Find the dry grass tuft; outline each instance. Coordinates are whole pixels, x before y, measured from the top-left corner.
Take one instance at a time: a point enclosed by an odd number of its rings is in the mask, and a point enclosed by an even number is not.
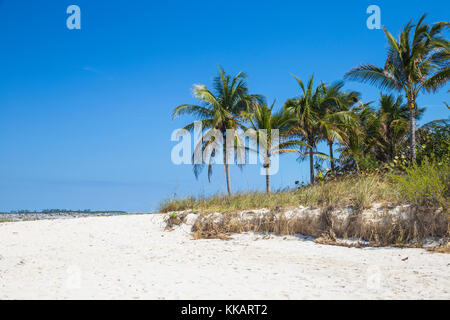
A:
[[[448,241],[444,244],[440,246],[432,248],[426,249],[429,251],[435,253],[443,253],[450,254],[450,240],[446,240]]]
[[[222,233],[217,232],[216,230],[206,231],[200,230],[198,230],[194,232],[193,231],[192,236],[194,240],[205,239],[215,239],[226,240],[230,240],[232,239],[229,235]]]
[[[166,225],[165,230],[173,230],[175,225],[176,226],[181,225],[184,221],[187,215],[187,213],[173,213],[165,217],[165,221]]]

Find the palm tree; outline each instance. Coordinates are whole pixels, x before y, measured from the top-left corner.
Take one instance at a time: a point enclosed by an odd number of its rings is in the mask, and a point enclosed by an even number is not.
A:
[[[364,139],[364,135],[362,131],[353,128],[347,136],[342,144],[342,147],[338,148],[338,150],[340,153],[340,162],[344,164],[351,164],[350,167],[356,167],[356,171],[358,174],[361,172],[359,164],[364,155],[365,149]]]
[[[264,167],[266,171],[266,191],[269,195],[271,191],[270,184],[270,176],[271,156],[277,153],[300,152],[294,148],[303,144],[304,143],[299,140],[292,139],[288,140],[286,138],[292,124],[296,119],[294,114],[281,110],[275,113],[273,110],[275,103],[275,101],[270,107],[265,104],[256,104],[248,115],[247,117],[252,127],[256,132],[256,137],[259,142],[259,146],[264,150],[259,150],[259,152],[263,152],[264,162]],[[279,139],[277,143],[272,134],[272,130],[278,130]],[[266,134],[261,134],[261,129],[266,130]]]
[[[323,82],[313,90],[314,80],[314,75],[309,79],[306,88],[301,80],[294,76],[301,88],[302,94],[300,97],[287,100],[284,105],[285,111],[296,115],[296,123],[291,127],[290,134],[291,137],[298,137],[303,140],[302,148],[308,150],[302,154],[301,159],[309,155],[310,173],[310,178],[311,184],[314,184],[314,155],[319,156],[328,159],[328,155],[318,152],[316,149],[318,143],[324,136],[324,131],[329,139],[339,138],[340,134],[336,127],[329,125],[331,122],[324,118],[323,110],[326,110],[330,104],[335,104],[337,98],[328,91],[326,86]],[[337,116],[326,116],[329,118],[338,117]]]
[[[203,135],[201,140],[195,147],[193,158],[195,154],[203,153],[208,150],[211,151],[208,159],[202,158],[200,163],[194,162],[194,173],[197,178],[204,166],[208,164],[208,179],[210,180],[212,173],[212,167],[214,159],[217,155],[218,146],[222,143],[223,151],[223,161],[228,195],[230,198],[232,194],[230,182],[229,161],[227,155],[230,148],[240,151],[244,149],[240,143],[239,134],[239,130],[246,127],[242,125],[242,113],[250,109],[252,104],[263,101],[262,96],[249,94],[246,82],[247,77],[243,72],[239,73],[233,77],[225,73],[223,69],[219,68],[219,74],[214,80],[214,92],[209,89],[204,85],[199,84],[193,86],[193,94],[201,103],[201,105],[184,104],[175,108],[173,112],[173,118],[186,114],[196,116],[201,122],[203,130]],[[234,145],[227,147],[227,134],[233,134],[234,138]],[[183,128],[192,131],[196,123],[191,123]],[[217,137],[216,132],[220,133],[221,137]]]
[[[364,64],[350,70],[345,76],[349,79],[372,84],[382,88],[404,92],[408,102],[409,116],[410,154],[411,161],[415,161],[416,157],[415,136],[415,112],[417,108],[416,100],[420,92],[435,92],[447,82],[450,76],[449,59],[450,54],[448,41],[440,35],[449,26],[449,22],[437,22],[431,26],[422,22],[427,15],[423,15],[415,26],[411,21],[406,25],[397,40],[383,27],[388,43],[387,59],[384,68],[369,64]]]
[[[352,113],[352,118],[357,120],[353,122],[344,123],[341,128],[344,132],[343,139],[340,143],[341,147],[337,149],[340,153],[340,157],[339,157],[341,164],[349,170],[353,167],[355,167],[357,173],[361,173],[360,166],[360,162],[365,156],[369,152],[370,148],[373,144],[373,137],[378,131],[378,126],[377,124],[378,118],[375,110],[370,107],[371,102],[363,104],[360,104],[349,111]]]
[[[357,120],[341,127],[343,132],[342,137],[344,138],[340,148],[338,149],[341,153],[340,159],[342,163],[346,164],[347,168],[355,166],[356,172],[360,173],[360,162],[364,159],[369,159],[386,163],[392,161],[395,156],[399,154],[406,141],[406,137],[408,130],[408,117],[409,109],[403,102],[402,96],[386,95],[381,93],[379,102],[380,106],[377,111],[370,106],[371,102],[364,104],[357,105],[350,110],[353,114],[352,119]],[[419,109],[415,115],[417,120],[422,114],[425,109]]]
[[[333,146],[335,142],[342,142],[346,127],[355,125],[356,120],[354,114],[351,110],[351,107],[360,100],[360,93],[355,91],[346,92],[342,91],[344,84],[342,81],[338,81],[331,85],[332,86],[323,85],[323,91],[324,95],[323,100],[328,103],[322,103],[319,118],[322,134],[322,139],[325,140],[329,148],[329,155],[331,171],[334,175],[335,171],[335,161],[333,153]]]
[[[393,94],[385,95],[381,93],[380,96],[380,107],[377,112],[377,121],[378,131],[376,135],[377,143],[374,153],[375,157],[381,161],[386,162],[390,162],[399,152],[408,132],[408,124],[409,110],[407,105],[403,103],[402,96],[395,97]],[[424,113],[424,107],[415,111],[415,118],[416,120]]]

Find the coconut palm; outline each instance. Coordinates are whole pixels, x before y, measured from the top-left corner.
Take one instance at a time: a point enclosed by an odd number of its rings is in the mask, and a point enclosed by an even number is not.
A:
[[[270,107],[265,104],[256,104],[247,116],[252,128],[256,131],[255,137],[259,143],[259,147],[263,150],[257,150],[263,153],[264,164],[263,165],[266,171],[266,191],[269,195],[271,191],[270,182],[270,176],[271,156],[277,153],[287,153],[291,152],[298,153],[299,151],[296,147],[303,145],[302,141],[294,139],[286,139],[290,128],[296,119],[294,114],[281,110],[277,112],[273,110],[275,103],[275,101]],[[278,130],[278,142],[275,138],[272,130]],[[264,135],[261,130],[266,130]]]
[[[212,168],[214,160],[218,154],[219,147],[222,145],[223,151],[223,160],[228,196],[231,197],[230,173],[229,168],[230,160],[228,156],[229,149],[234,149],[239,153],[245,149],[239,136],[239,130],[245,128],[243,124],[241,116],[243,112],[248,111],[252,104],[263,101],[263,96],[249,94],[245,74],[241,72],[234,76],[227,75],[223,69],[219,68],[219,74],[214,80],[214,92],[209,89],[204,85],[198,84],[194,85],[193,90],[193,94],[201,103],[201,105],[184,104],[175,108],[173,112],[173,118],[186,114],[195,116],[201,121],[202,127],[202,138],[195,148],[193,158],[197,155],[202,154],[201,161],[194,161],[194,173],[197,178],[204,166],[208,165],[208,179],[210,180],[212,173]],[[229,140],[233,141],[233,145],[227,146],[227,135],[231,135],[234,137]],[[183,128],[192,131],[196,123],[191,123]],[[207,158],[204,156],[206,151]]]
[[[364,156],[365,149],[364,138],[364,133],[354,127],[346,136],[344,141],[341,147],[337,149],[340,154],[339,159],[343,166],[343,167],[347,167],[346,171],[350,171],[349,168],[356,168],[356,172],[359,174],[361,172],[359,163]]]
[[[409,109],[403,102],[402,96],[386,95],[381,93],[379,103],[380,107],[376,110],[371,107],[371,103],[361,104],[354,107],[350,110],[357,121],[353,122],[346,126],[342,126],[344,140],[339,149],[341,153],[340,159],[342,163],[346,164],[347,168],[351,168],[353,164],[358,173],[360,170],[360,162],[364,159],[370,159],[386,163],[391,161],[400,153],[406,142],[406,138],[408,131],[408,119]],[[415,115],[417,119],[423,114],[424,108],[418,110]]]
[[[319,112],[319,119],[322,139],[325,140],[329,148],[329,156],[331,171],[334,175],[335,171],[335,161],[333,147],[334,143],[343,141],[344,129],[355,125],[356,121],[354,114],[351,110],[352,106],[360,100],[360,93],[355,91],[350,91],[348,92],[342,91],[345,82],[339,81],[329,86],[325,84],[323,85],[324,103],[321,104],[321,108]]]
[[[350,70],[345,76],[349,79],[372,84],[382,88],[404,92],[407,99],[409,110],[410,159],[414,162],[416,158],[415,135],[415,113],[417,109],[416,101],[420,92],[435,92],[447,82],[450,76],[449,59],[450,53],[448,41],[442,37],[442,33],[449,25],[448,21],[435,23],[431,26],[422,22],[427,15],[423,15],[415,26],[410,21],[404,28],[397,40],[383,27],[388,43],[387,59],[384,68],[369,64],[364,64]]]
[[[377,120],[378,132],[374,135],[378,142],[374,151],[374,154],[377,159],[384,162],[390,162],[399,152],[405,141],[405,138],[408,132],[408,124],[409,110],[407,105],[403,103],[403,99],[402,96],[387,95],[380,93],[380,107],[377,112]],[[415,111],[415,116],[416,120],[424,113],[424,107]]]
[[[302,149],[307,149],[300,157],[302,160],[307,156],[309,157],[310,173],[310,178],[311,184],[314,184],[314,156],[318,156],[324,158],[330,158],[325,154],[317,151],[317,143],[325,136],[329,139],[341,138],[340,133],[336,126],[331,125],[331,119],[335,120],[339,117],[345,116],[341,114],[330,115],[323,112],[331,105],[335,104],[337,97],[331,93],[335,92],[327,89],[326,85],[323,82],[314,89],[314,75],[309,79],[306,88],[301,80],[294,76],[300,87],[302,95],[300,97],[287,100],[284,105],[285,112],[293,113],[296,117],[296,121],[290,130],[290,137],[297,137],[303,141]]]
[[[337,149],[340,154],[339,159],[342,166],[346,168],[346,171],[351,171],[354,167],[359,175],[360,171],[360,161],[369,153],[370,147],[373,143],[373,137],[378,131],[378,126],[377,124],[378,118],[375,110],[371,108],[371,102],[363,104],[360,104],[350,110],[352,114],[352,118],[357,120],[354,122],[349,122],[341,126],[341,129],[346,133],[342,135],[343,139],[339,142],[341,147]]]

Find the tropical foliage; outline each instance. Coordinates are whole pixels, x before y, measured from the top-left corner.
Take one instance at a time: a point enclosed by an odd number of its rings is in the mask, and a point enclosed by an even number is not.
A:
[[[233,148],[236,150],[238,157],[240,152],[244,151],[245,147],[239,137],[239,129],[247,129],[243,126],[241,114],[250,109],[252,105],[263,101],[262,96],[249,94],[246,82],[246,76],[243,72],[232,77],[219,68],[219,75],[214,80],[214,92],[203,85],[194,85],[193,92],[194,96],[201,102],[201,105],[184,104],[175,108],[173,112],[173,118],[185,114],[194,115],[201,122],[203,130],[203,135],[199,142],[195,147],[193,158],[197,155],[202,155],[200,161],[193,161],[194,165],[194,173],[197,177],[206,164],[208,167],[208,178],[211,178],[214,160],[219,153],[218,149],[222,144],[223,150],[223,160],[226,178],[227,190],[230,197],[232,193],[231,188],[229,167],[230,163],[227,158],[227,134],[233,134]],[[195,123],[191,123],[183,128],[191,131],[195,128]],[[216,136],[218,131],[221,136]],[[205,160],[204,154],[208,155]]]
[[[207,151],[208,156],[194,163],[194,172],[197,177],[203,167],[208,166],[208,178],[211,177],[214,160],[218,154],[217,150],[222,146],[228,197],[232,195],[229,169],[232,159],[227,158],[227,148],[232,148],[238,158],[250,152],[258,152],[263,160],[262,165],[266,172],[266,192],[271,193],[270,180],[271,157],[276,153],[296,153],[300,160],[309,160],[309,175],[311,184],[324,179],[334,179],[339,175],[361,174],[370,171],[390,171],[401,172],[412,177],[402,181],[404,185],[414,182],[414,174],[424,173],[423,168],[431,168],[427,161],[436,162],[439,167],[450,160],[450,134],[448,119],[439,119],[416,129],[416,121],[423,115],[425,108],[416,106],[419,93],[435,92],[446,84],[450,75],[449,62],[449,44],[443,33],[450,23],[440,22],[430,25],[424,22],[425,15],[415,24],[408,22],[397,39],[384,28],[388,44],[385,67],[364,64],[350,70],[344,78],[376,85],[383,90],[394,91],[398,94],[380,92],[379,101],[363,102],[359,92],[344,89],[344,81],[339,81],[329,84],[316,81],[312,75],[306,82],[294,76],[300,90],[298,95],[285,101],[278,110],[274,104],[268,106],[263,95],[250,94],[244,72],[231,77],[219,68],[219,74],[214,80],[212,91],[204,85],[195,85],[193,89],[194,96],[200,101],[200,105],[183,104],[174,109],[173,117],[187,114],[193,116],[202,123],[202,141],[195,146],[195,153]],[[253,139],[254,145],[259,141],[259,149],[246,147],[243,132],[250,128],[258,132]],[[193,130],[195,123],[189,123],[184,129]],[[275,139],[271,130],[278,130],[279,139]],[[326,152],[318,151],[322,145],[328,147]],[[331,169],[324,170],[323,163],[329,163]],[[221,137],[216,136],[212,131],[218,131]],[[262,128],[267,134],[260,134]],[[233,139],[226,139],[231,134]]]
[[[435,92],[447,82],[450,75],[449,61],[450,49],[448,41],[442,37],[442,32],[449,26],[449,22],[439,22],[431,25],[424,23],[425,15],[423,15],[415,26],[411,21],[405,26],[398,39],[394,38],[391,33],[384,28],[388,43],[387,55],[384,68],[369,64],[363,64],[351,70],[346,74],[346,78],[375,85],[382,89],[394,90],[404,93],[409,111],[410,156],[412,160],[416,160],[415,125],[415,114],[417,110],[417,98],[420,92]]]
[[[295,153],[299,152],[297,147],[303,145],[302,141],[290,138],[289,134],[292,126],[296,119],[292,113],[282,111],[274,112],[273,110],[275,102],[269,107],[265,104],[256,104],[246,116],[251,125],[251,126],[255,133],[256,142],[259,142],[259,147],[263,149],[258,152],[262,154],[263,162],[263,166],[266,172],[266,191],[269,195],[271,191],[270,182],[270,171],[272,154],[281,153]],[[278,133],[278,137],[272,136],[276,132]]]

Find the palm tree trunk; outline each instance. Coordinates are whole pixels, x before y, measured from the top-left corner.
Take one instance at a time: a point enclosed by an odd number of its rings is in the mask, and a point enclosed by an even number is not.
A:
[[[361,173],[358,161],[355,159],[355,162],[357,170],[357,174],[359,175]]]
[[[314,184],[314,168],[313,153],[313,149],[311,146],[310,151],[310,183],[313,184]]]
[[[230,175],[229,168],[229,164],[227,160],[227,152],[226,139],[226,135],[227,134],[223,133],[223,150],[224,168],[226,177],[226,181],[227,187],[228,197],[231,198],[232,194],[230,182]]]
[[[331,140],[329,143],[330,159],[331,171],[334,175],[335,171],[334,161],[333,152],[333,143]]]
[[[232,195],[231,187],[230,185],[230,181],[229,164],[227,163],[225,163],[225,170],[226,178],[227,188],[228,196],[231,197]]]
[[[416,129],[415,122],[415,109],[416,105],[415,101],[410,101],[409,107],[410,109],[409,115],[410,133],[410,157],[412,162],[416,162],[416,148],[415,133]]]
[[[268,167],[270,166],[266,167],[266,193],[269,194],[271,193],[270,182],[270,177],[269,170],[270,172],[270,167]]]

